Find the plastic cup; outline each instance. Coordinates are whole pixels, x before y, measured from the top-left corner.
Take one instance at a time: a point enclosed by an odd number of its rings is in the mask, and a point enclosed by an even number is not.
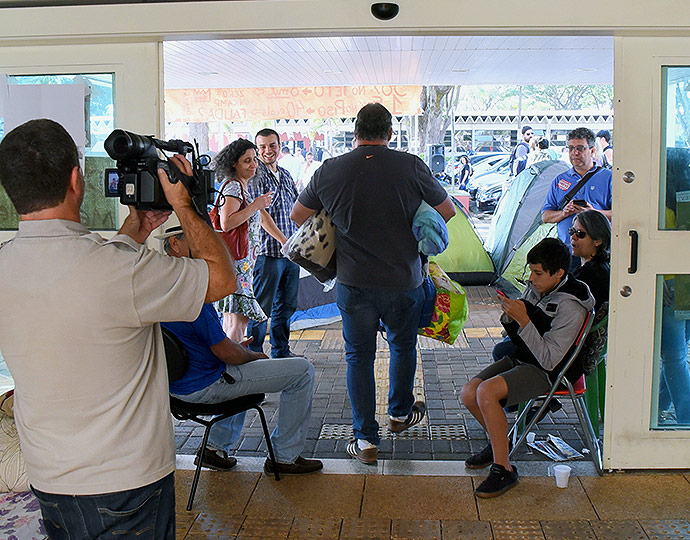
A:
[[[533,432],[529,432],[526,437],[526,441],[529,443],[533,443],[535,440],[535,433]]]
[[[556,486],[559,488],[567,488],[570,474],[572,469],[566,465],[556,465],[553,467],[553,471],[555,478]]]

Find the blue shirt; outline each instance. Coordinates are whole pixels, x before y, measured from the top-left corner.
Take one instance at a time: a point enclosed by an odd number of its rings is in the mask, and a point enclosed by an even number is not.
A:
[[[277,167],[278,177],[263,163],[259,160],[255,175],[248,183],[248,190],[253,200],[269,191],[273,192],[272,204],[266,210],[281,231],[288,238],[297,230],[297,226],[290,218],[291,211],[298,197],[298,193],[293,179],[287,170],[279,166]],[[283,257],[281,244],[261,228],[260,235],[260,248],[257,255],[265,255],[273,257]]]
[[[226,338],[217,314],[212,304],[204,304],[198,318],[192,322],[166,322],[160,324],[172,332],[181,340],[188,354],[188,369],[184,376],[177,381],[170,383],[170,393],[178,395],[187,395],[205,388],[219,379],[225,370],[225,363],[212,353],[210,347],[217,344]]]
[[[610,210],[612,206],[612,174],[610,169],[600,168],[574,196],[571,200],[578,199],[584,199],[594,208],[600,210]],[[558,175],[554,178],[542,209],[542,213],[546,210],[560,210],[560,203],[571,188],[577,184],[582,177],[572,168],[567,171]],[[570,243],[570,238],[567,231],[571,227],[576,213],[558,222],[557,227],[558,237],[572,250]]]

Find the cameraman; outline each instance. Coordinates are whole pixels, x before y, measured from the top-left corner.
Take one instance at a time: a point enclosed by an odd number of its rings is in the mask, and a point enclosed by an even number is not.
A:
[[[169,408],[166,366],[159,321],[196,320],[204,303],[225,297],[235,289],[235,276],[224,244],[194,210],[183,182],[170,183],[163,169],[158,170],[159,181],[189,240],[196,259],[172,259],[142,245],[151,232],[168,218],[169,213],[131,209],[118,234],[108,241],[84,227],[79,220],[84,193],[84,179],[74,141],[63,127],[49,119],[31,120],[8,133],[0,144],[0,179],[21,219],[16,236],[0,248],[0,273],[5,279],[0,291],[0,346],[16,384],[15,403],[18,430],[30,482],[38,499],[50,539],[131,538],[171,539],[175,538],[174,487],[175,446]],[[185,174],[192,175],[191,165],[178,154],[169,160]]]

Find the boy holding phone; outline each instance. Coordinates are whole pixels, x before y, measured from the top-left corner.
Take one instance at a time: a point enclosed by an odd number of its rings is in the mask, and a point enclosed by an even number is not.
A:
[[[462,402],[485,429],[490,440],[489,446],[465,460],[465,466],[469,469],[491,467],[489,475],[474,491],[478,497],[487,498],[499,496],[518,483],[518,471],[509,461],[508,424],[503,407],[516,404],[548,392],[561,369],[570,348],[575,340],[587,313],[594,305],[594,300],[587,286],[568,273],[571,257],[567,246],[556,238],[545,238],[533,247],[526,256],[530,270],[529,284],[522,297],[516,301],[501,295],[501,321],[514,347],[514,352],[489,366],[469,381],[462,389]],[[572,373],[578,378],[582,373]]]

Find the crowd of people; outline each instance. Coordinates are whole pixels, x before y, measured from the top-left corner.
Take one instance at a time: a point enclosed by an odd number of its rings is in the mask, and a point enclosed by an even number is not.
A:
[[[305,474],[322,470],[322,461],[303,457],[314,388],[314,368],[309,360],[290,351],[290,319],[297,306],[299,267],[283,255],[282,246],[304,221],[324,209],[334,223],[337,246],[337,304],[341,314],[354,438],[347,446],[348,455],[366,464],[377,464],[380,441],[374,373],[377,333],[381,324],[386,332],[390,357],[387,429],[399,434],[422,421],[427,404],[414,398],[417,331],[425,298],[423,263],[410,224],[422,202],[437,210],[443,222],[455,216],[455,205],[419,157],[389,149],[393,117],[383,105],[371,103],[357,112],[354,150],[321,164],[290,153],[273,129],[260,129],[253,142],[237,139],[219,153],[214,163],[222,187],[217,201],[222,232],[246,226],[247,256],[233,260],[221,239],[197,213],[182,182],[171,182],[165,170],[158,170],[159,180],[178,221],[163,232],[164,254],[145,246],[148,236],[168,219],[170,212],[131,210],[117,234],[109,241],[85,229],[79,216],[85,185],[74,141],[61,125],[49,120],[33,120],[9,132],[0,144],[0,179],[21,219],[16,237],[0,248],[0,273],[17,277],[0,291],[0,320],[0,343],[15,381],[18,428],[30,479],[51,538],[97,537],[113,526],[132,532],[121,536],[128,539],[149,528],[156,538],[174,538],[174,439],[169,414],[168,394],[190,402],[214,403],[257,392],[281,393],[277,424],[271,436],[277,462],[265,461],[266,473]],[[521,298],[500,297],[505,340],[494,347],[494,363],[472,378],[462,390],[462,402],[488,433],[489,446],[466,459],[466,468],[492,468],[475,492],[478,497],[497,497],[519,482],[518,470],[510,461],[505,408],[548,392],[588,312],[599,309],[608,301],[611,203],[610,134],[579,128],[569,132],[567,146],[572,168],[554,178],[542,209],[543,222],[557,224],[557,238],[544,238],[528,252],[529,282]],[[244,413],[215,424],[206,447],[200,449],[195,462],[219,470],[229,470],[238,463],[232,453],[244,424]],[[189,355],[189,368],[182,378],[168,385],[160,324],[179,337]],[[527,125],[510,161],[514,172],[550,154],[546,139],[536,139],[530,152],[534,131]],[[669,395],[679,415],[684,411],[671,362],[664,361]],[[192,175],[191,164],[181,155],[171,157],[172,174]],[[270,316],[270,357],[263,351]],[[671,349],[670,338],[662,336],[662,356]],[[103,521],[101,508],[109,509],[110,521]],[[300,190],[292,171],[302,174]]]

